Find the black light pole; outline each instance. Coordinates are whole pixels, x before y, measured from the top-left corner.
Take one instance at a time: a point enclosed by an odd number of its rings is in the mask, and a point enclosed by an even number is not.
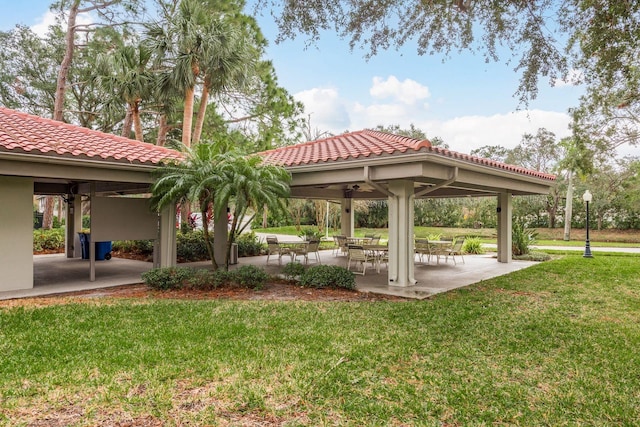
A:
[[[592,195],[589,190],[586,190],[583,196],[583,200],[586,204],[586,236],[585,249],[583,257],[588,258],[593,258],[590,247],[589,230],[589,204],[592,199]]]

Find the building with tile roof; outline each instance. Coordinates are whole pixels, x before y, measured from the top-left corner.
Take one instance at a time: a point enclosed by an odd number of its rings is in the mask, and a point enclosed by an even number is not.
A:
[[[0,223],[13,224],[0,245],[0,263],[22,267],[0,279],[0,291],[32,285],[32,202],[34,194],[61,194],[68,200],[67,257],[79,257],[79,246],[76,232],[80,227],[79,203],[81,194],[92,198],[92,235],[97,239],[157,239],[160,248],[156,265],[175,265],[175,208],[161,213],[159,228],[157,215],[151,214],[141,198],[105,197],[146,193],[153,181],[151,173],[163,162],[183,159],[180,152],[22,113],[0,107],[0,201],[4,208],[0,212]],[[555,176],[431,146],[431,142],[369,130],[364,130],[258,153],[267,162],[285,167],[292,174],[291,197],[340,201],[342,235],[351,236],[353,231],[352,200],[357,199],[383,199],[389,202],[389,257],[388,286],[410,286],[415,283],[413,275],[413,247],[414,199],[440,197],[495,197],[498,204],[498,262],[511,262],[511,212],[513,195],[547,194],[555,183]],[[213,240],[217,243],[227,241],[225,225]],[[140,221],[130,221],[132,211]]]

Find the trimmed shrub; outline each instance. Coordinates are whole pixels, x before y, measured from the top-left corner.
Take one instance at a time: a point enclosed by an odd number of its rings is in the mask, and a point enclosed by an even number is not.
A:
[[[320,265],[319,265],[308,268],[300,277],[300,283],[302,286],[316,288],[334,288],[355,289],[355,278],[352,272],[343,267],[338,266]]]
[[[125,240],[123,241],[113,241],[112,246],[112,250],[121,252],[126,253],[131,253],[139,255],[153,255],[153,240]]]
[[[287,280],[294,280],[302,275],[306,270],[304,265],[300,263],[295,262],[291,262],[286,264],[283,268],[282,272]]]
[[[484,254],[484,249],[482,246],[482,240],[478,237],[470,237],[466,238],[462,248],[462,252],[470,254]]]
[[[220,269],[213,271],[201,269],[197,269],[190,278],[188,278],[184,286],[186,288],[201,290],[210,290],[219,288],[230,284],[233,275],[229,272],[223,269]]]
[[[42,229],[34,230],[33,235],[33,252],[39,252],[45,250],[55,251],[64,249],[65,239],[65,228],[55,228],[57,229],[46,230]]]
[[[245,265],[232,272],[231,272],[233,280],[236,284],[253,290],[261,289],[267,282],[269,275],[261,268],[251,265]]]
[[[512,259],[531,261],[541,262],[551,260],[551,255],[545,252],[537,251],[530,251],[529,253],[522,255],[514,255]]]
[[[142,279],[144,283],[153,288],[162,290],[179,289],[188,284],[195,274],[195,270],[193,268],[183,267],[166,267],[151,270],[142,274]]]
[[[260,255],[264,247],[263,243],[257,238],[256,234],[252,231],[253,232],[242,234],[237,238],[235,242],[238,246],[238,257],[255,256]]]
[[[177,256],[179,260],[187,262],[207,260],[210,258],[207,250],[203,232],[200,229],[195,231],[191,231],[184,233],[181,232],[177,233]]]

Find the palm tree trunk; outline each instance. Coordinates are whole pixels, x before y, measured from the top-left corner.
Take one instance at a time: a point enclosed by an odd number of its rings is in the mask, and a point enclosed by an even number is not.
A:
[[[121,136],[126,138],[130,138],[130,135],[132,127],[133,122],[132,119],[132,113],[131,109],[132,109],[131,105],[128,105],[122,128]]]
[[[168,132],[169,128],[168,124],[168,120],[166,114],[162,113],[159,118],[158,133],[156,143],[156,145],[161,146],[165,146]]]
[[[197,144],[200,140],[201,136],[205,117],[209,94],[209,84],[205,81],[203,87],[201,100],[197,116],[194,130],[192,138],[192,143]]]
[[[202,221],[203,225],[203,234],[208,253],[210,258],[212,262],[213,269],[217,270],[219,267],[215,259],[213,247],[209,231],[209,219],[207,215],[208,209],[208,205],[204,204],[201,208]],[[228,266],[228,260],[227,263]]]
[[[186,89],[185,97],[183,118],[182,137],[182,143],[187,147],[191,147],[191,134],[193,119],[194,99],[194,95],[195,91],[193,86]]]
[[[135,138],[139,141],[143,141],[143,133],[140,116],[139,108],[139,104],[140,100],[136,100],[132,107],[132,119],[135,131]]]
[[[573,176],[573,172],[569,170],[568,175],[568,184],[566,196],[566,202],[564,220],[564,233],[563,240],[568,241],[570,240],[571,225],[572,219],[572,211],[573,193],[572,180]]]

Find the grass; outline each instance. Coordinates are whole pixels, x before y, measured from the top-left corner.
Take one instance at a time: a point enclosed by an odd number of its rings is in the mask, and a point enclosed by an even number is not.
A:
[[[640,243],[640,230],[610,230],[590,230],[590,242],[592,247],[637,247]],[[413,231],[417,237],[425,237],[439,234],[445,237],[465,236],[470,237],[480,237],[483,243],[496,244],[496,230],[487,228],[481,229],[450,228],[440,227],[422,227],[416,226]],[[585,229],[571,230],[571,240],[567,241],[563,240],[564,229],[558,228],[552,229],[544,228],[535,229],[538,234],[537,245],[552,246],[566,246],[579,247],[585,245]],[[362,237],[366,234],[380,234],[383,240],[388,240],[388,229],[379,229],[359,228],[354,231],[354,236]],[[294,226],[283,227],[254,230],[259,232],[279,234],[299,235]],[[339,234],[339,230],[330,230],[329,235]]]
[[[0,309],[0,425],[263,425],[495,425],[635,425],[640,417],[640,281],[637,256],[604,256],[586,260],[578,255],[570,255],[423,301],[342,303],[242,301],[90,300],[59,306]]]

